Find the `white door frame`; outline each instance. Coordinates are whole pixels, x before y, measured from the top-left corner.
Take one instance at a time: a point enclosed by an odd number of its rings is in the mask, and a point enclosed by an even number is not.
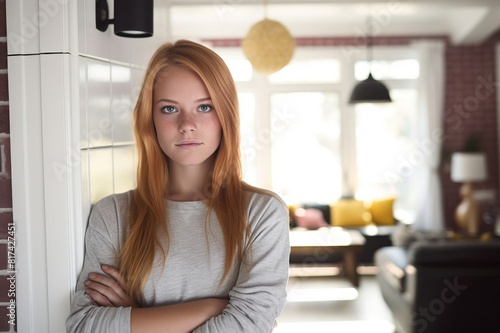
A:
[[[69,313],[71,292],[76,284],[77,267],[75,263],[81,262],[83,233],[81,220],[79,132],[78,90],[77,1],[55,0],[42,3],[36,0],[6,1],[8,44],[9,107],[10,113],[13,214],[16,232],[16,302],[17,332],[35,333],[65,333],[64,323]]]

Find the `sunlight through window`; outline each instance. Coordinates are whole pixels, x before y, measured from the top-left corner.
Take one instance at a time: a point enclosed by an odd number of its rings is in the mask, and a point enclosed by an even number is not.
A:
[[[340,62],[336,59],[313,59],[311,60],[292,60],[290,64],[286,66],[281,70],[269,76],[269,81],[274,84],[287,84],[298,83],[302,84],[313,83],[338,83],[341,79],[341,71]]]
[[[339,97],[336,93],[306,92],[300,93],[274,93],[271,97],[272,136],[272,172],[273,188],[284,197],[286,202],[328,202],[340,195],[340,179],[341,175],[339,155],[340,121]]]
[[[388,80],[417,79],[419,76],[419,62],[415,59],[402,59],[404,60],[384,61],[373,61],[370,63],[367,61],[358,61],[355,65],[355,78],[359,81],[366,79],[371,69],[373,77],[378,80]]]
[[[415,192],[410,190],[414,185],[412,177],[396,178],[392,175],[400,175],[399,169],[407,158],[408,153],[415,150],[415,133],[417,94],[416,89],[391,89],[391,96],[395,102],[389,104],[360,104],[355,106],[356,118],[356,140],[358,187],[357,196],[361,199],[370,199],[393,196],[397,196],[396,207],[411,207],[414,200],[412,196]]]

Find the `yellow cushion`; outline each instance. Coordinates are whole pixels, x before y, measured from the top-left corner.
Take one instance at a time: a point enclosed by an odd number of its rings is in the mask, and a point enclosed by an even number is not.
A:
[[[332,209],[333,213],[332,225],[341,227],[362,226],[369,224],[371,220],[371,216],[364,202],[359,200],[338,200]]]
[[[370,212],[372,216],[373,222],[378,225],[394,225],[395,221],[393,213],[393,207],[395,199],[393,196],[388,198],[380,199],[372,201],[370,207]]]
[[[298,207],[301,207],[295,204],[288,204],[289,216],[289,220],[292,224],[296,224],[295,216],[295,212]]]
[[[296,209],[300,207],[299,205],[293,204],[288,204],[289,213],[292,217],[294,214]]]

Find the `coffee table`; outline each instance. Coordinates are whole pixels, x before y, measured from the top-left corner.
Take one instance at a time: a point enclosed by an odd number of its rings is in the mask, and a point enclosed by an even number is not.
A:
[[[298,229],[294,229],[290,231],[290,236],[291,254],[314,256],[320,257],[326,250],[329,253],[341,253],[343,256],[342,268],[345,275],[354,286],[359,286],[359,275],[357,271],[358,260],[364,244],[365,240],[364,236],[357,230],[353,229],[346,229],[338,227],[329,227],[316,230]]]

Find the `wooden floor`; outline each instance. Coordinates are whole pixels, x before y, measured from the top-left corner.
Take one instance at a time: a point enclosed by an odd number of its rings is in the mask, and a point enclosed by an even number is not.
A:
[[[354,333],[359,332],[382,333],[394,333],[394,327],[391,314],[382,297],[373,271],[361,272],[360,284],[358,288],[354,288],[344,277],[338,275],[339,271],[334,267],[323,267],[312,270],[300,269],[291,270],[288,288],[288,300],[284,310],[278,320],[278,324],[273,333],[292,333],[305,332],[309,333],[344,332]]]

